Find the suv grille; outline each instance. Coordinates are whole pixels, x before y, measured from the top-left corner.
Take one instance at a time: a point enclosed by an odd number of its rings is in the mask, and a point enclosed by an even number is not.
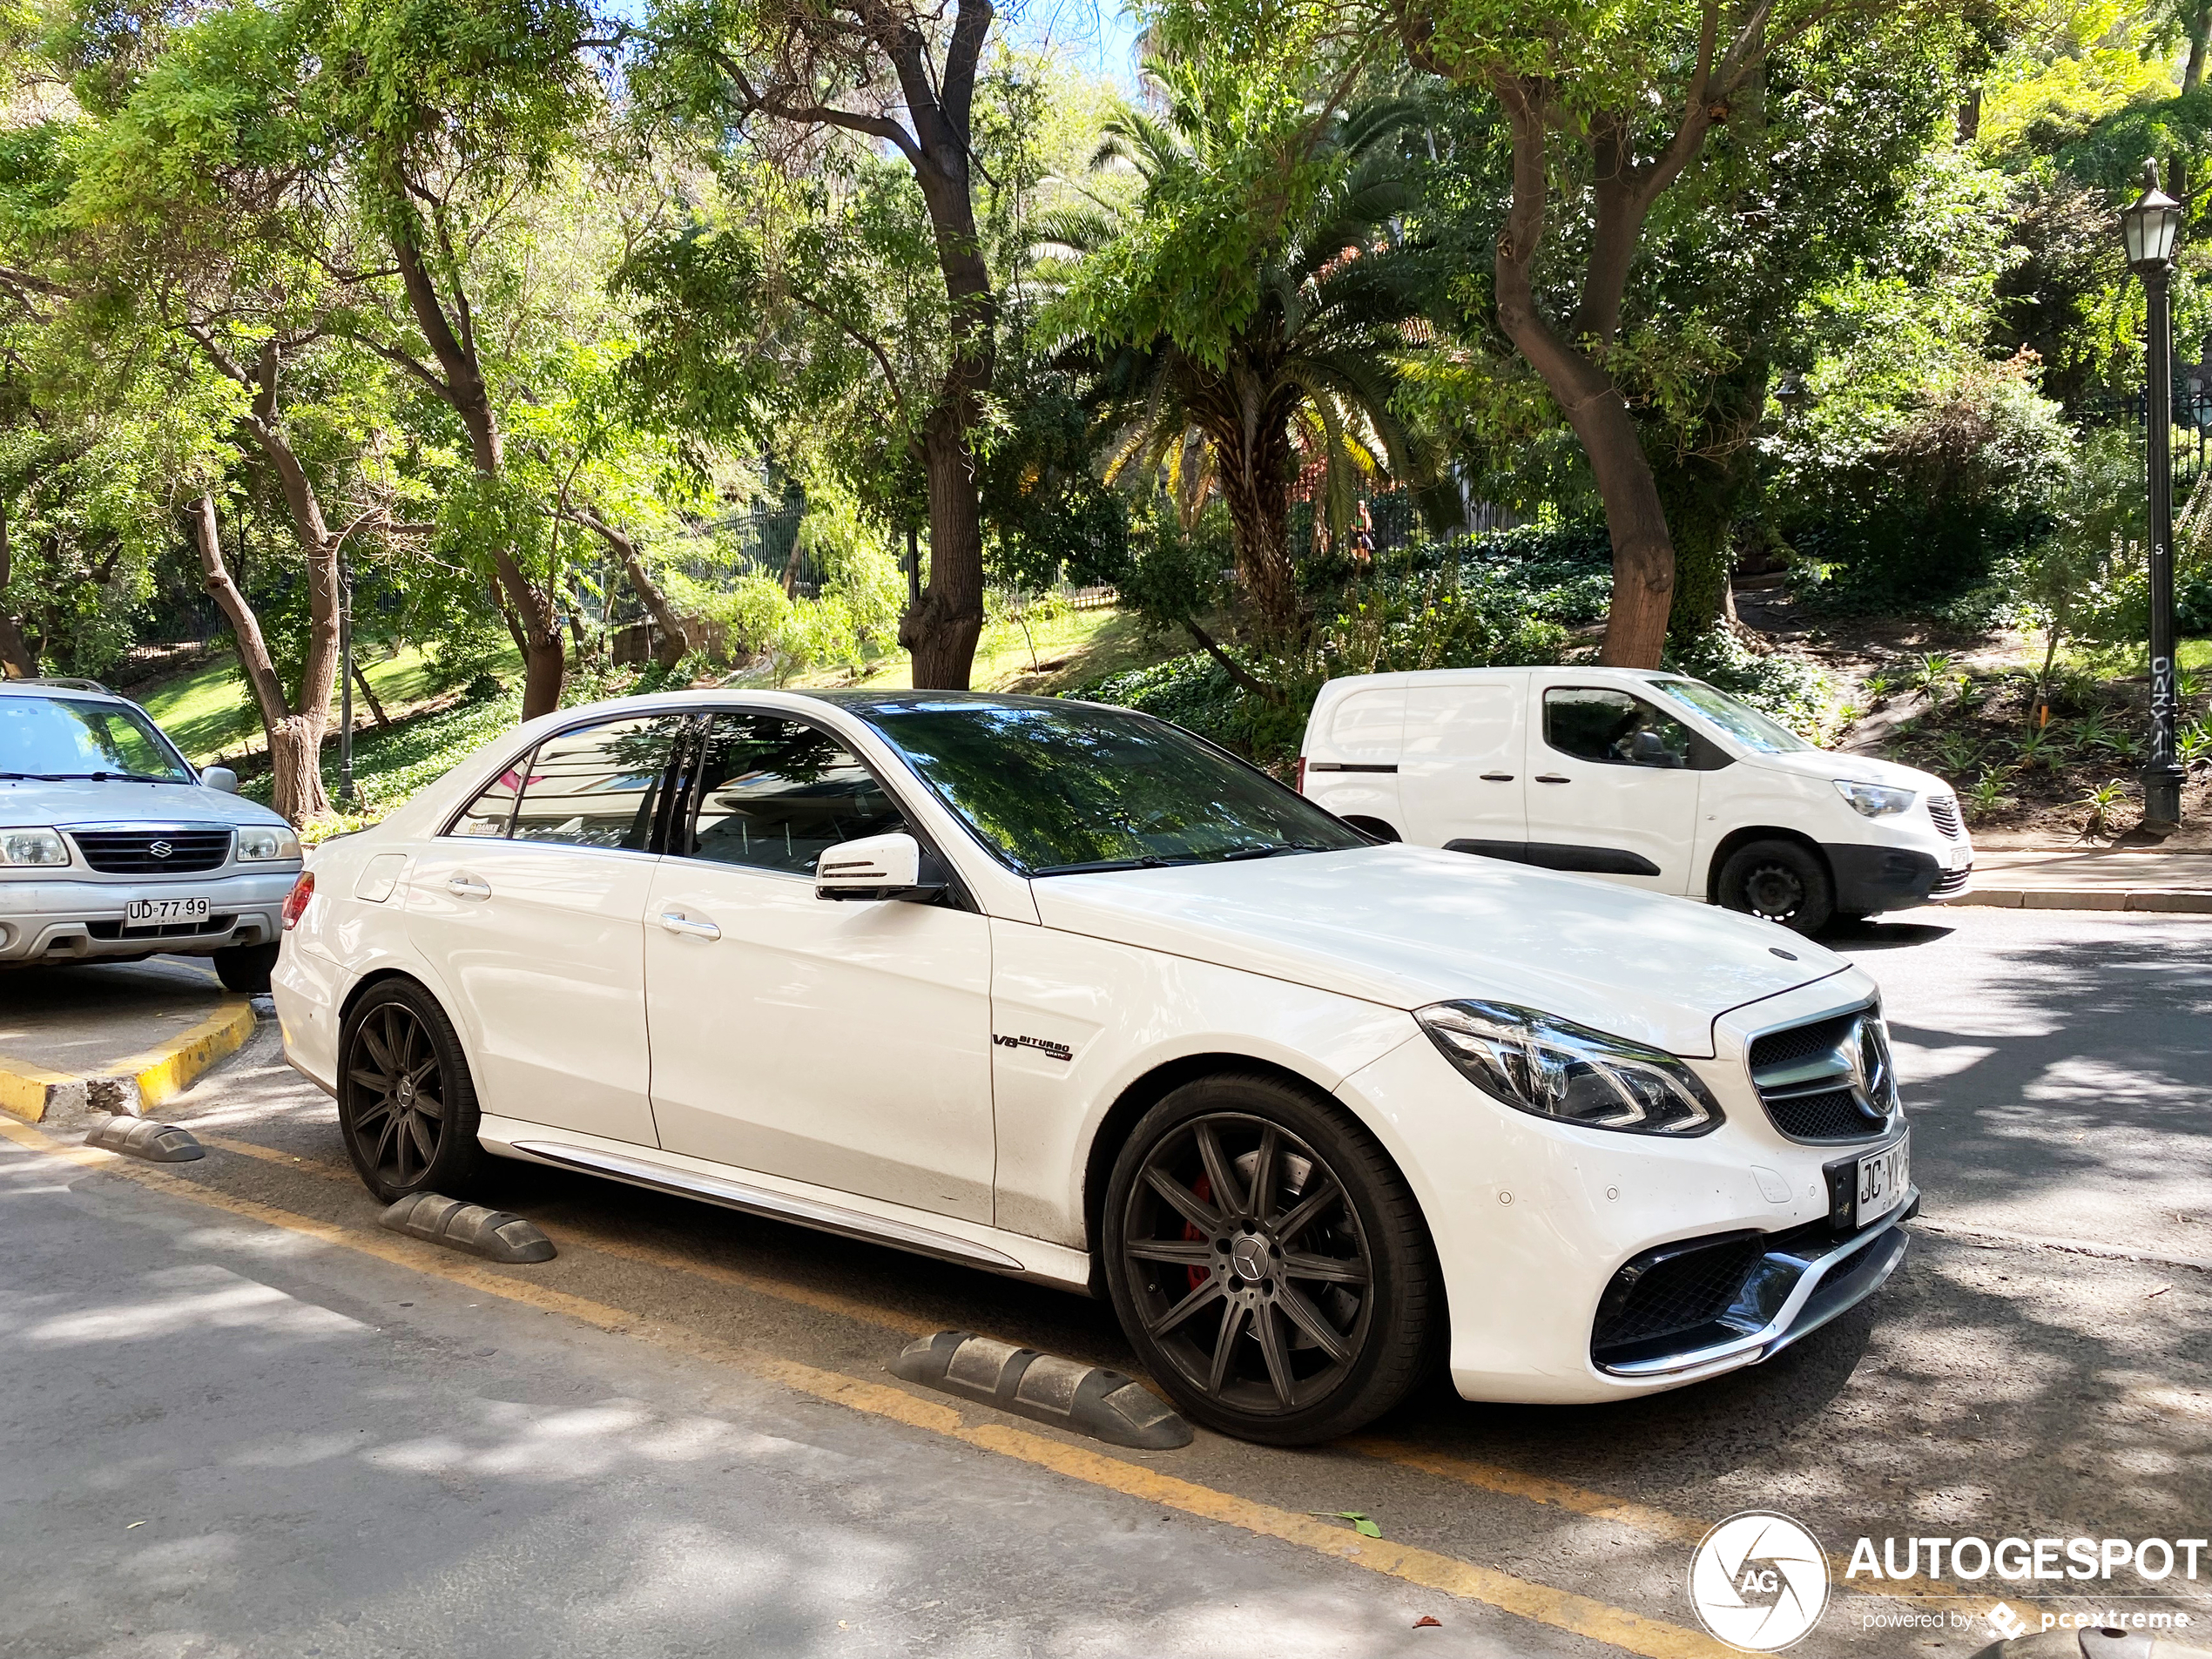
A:
[[[1930,897],[1941,897],[1960,891],[1968,884],[1972,873],[1971,867],[1947,872],[1941,875],[1930,891]]]
[[[202,873],[220,867],[229,858],[233,833],[228,828],[197,828],[71,831],[71,836],[90,867],[98,873],[121,874],[178,874]]]
[[[1749,1062],[1752,1081],[1775,1127],[1791,1139],[1811,1142],[1847,1142],[1875,1139],[1885,1132],[1898,1106],[1893,1062],[1879,1009],[1871,1007],[1757,1037],[1750,1047]]]
[[[1948,839],[1956,840],[1961,837],[1961,826],[1956,798],[1946,795],[1930,795],[1927,804],[1929,815],[1936,828]]]

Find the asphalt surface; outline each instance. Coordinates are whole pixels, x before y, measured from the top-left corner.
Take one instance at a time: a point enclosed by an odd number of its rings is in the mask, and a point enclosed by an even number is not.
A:
[[[347,1169],[328,1102],[280,1068],[269,1031],[164,1112],[210,1143],[206,1161],[154,1171],[16,1130],[0,1156],[0,1656],[185,1659],[269,1655],[1505,1655],[1709,1654],[1684,1589],[1690,1548],[1711,1521],[1753,1507],[1794,1515],[1842,1558],[1859,1534],[2202,1536],[2212,1532],[2212,1274],[2172,1263],[2212,1253],[2205,1236],[2212,920],[1960,909],[1873,925],[1840,945],[1881,978],[1905,1070],[1927,1224],[1898,1277],[1871,1304],[1768,1365],[1681,1393],[1597,1409],[1500,1408],[1431,1391],[1355,1443],[1287,1453],[1214,1438],[1159,1454],[1108,1449],[891,1382],[881,1367],[914,1334],[965,1328],[1131,1369],[1109,1309],[1079,1298],[561,1173],[514,1168],[500,1198],[543,1224],[562,1254],[538,1268],[496,1268],[375,1230],[376,1206]],[[1968,1655],[1990,1639],[1979,1620],[2006,1585],[1912,1607],[1962,1613],[1970,1629],[1866,1629],[1907,1604],[1841,1588],[1801,1654]],[[2212,1617],[2212,1576],[2141,1603]],[[1308,1511],[1372,1515],[1379,1544]],[[2045,1593],[2050,1610],[2115,1604]]]

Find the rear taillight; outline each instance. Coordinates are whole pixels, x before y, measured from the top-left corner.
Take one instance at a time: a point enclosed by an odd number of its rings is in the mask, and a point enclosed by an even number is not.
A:
[[[1296,791],[1303,795],[1306,776],[1307,763],[1305,756],[1301,755],[1297,759],[1296,772]]]
[[[312,871],[302,871],[283,903],[281,913],[282,927],[287,932],[295,927],[314,894],[315,880]]]

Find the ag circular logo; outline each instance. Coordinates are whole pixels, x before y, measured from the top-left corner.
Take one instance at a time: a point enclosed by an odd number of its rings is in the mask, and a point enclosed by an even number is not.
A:
[[[1824,1613],[1829,1593],[1829,1568],[1824,1551],[1807,1529],[1787,1517],[1766,1512],[1745,1512],[1725,1520],[1706,1534],[1694,1555],[1689,1581],[1692,1606],[1708,1631],[1724,1644],[1749,1652],[1776,1652],[1793,1645],[1811,1631]]]

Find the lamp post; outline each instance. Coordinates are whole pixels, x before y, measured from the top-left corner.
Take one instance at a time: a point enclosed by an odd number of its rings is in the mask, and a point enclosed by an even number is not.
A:
[[[352,585],[349,563],[341,551],[337,566],[340,583],[340,669],[341,718],[340,800],[348,807],[358,805],[353,771],[353,747],[354,728],[352,694],[353,654],[352,625]]]
[[[2172,472],[2170,455],[2171,331],[2168,280],[2183,207],[2159,188],[2155,160],[2144,163],[2145,191],[2121,216],[2128,263],[2143,280],[2147,299],[2147,353],[2145,414],[2148,456],[2149,623],[2151,743],[2149,760],[2142,772],[2147,828],[2179,822],[2183,773],[2175,758],[2176,688],[2172,538]]]

